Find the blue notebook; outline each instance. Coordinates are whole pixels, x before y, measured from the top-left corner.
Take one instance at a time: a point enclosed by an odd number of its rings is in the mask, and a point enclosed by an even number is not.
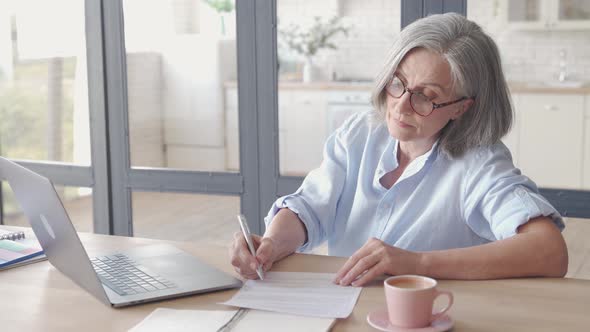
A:
[[[27,264],[46,259],[43,251],[34,235],[23,232],[12,232],[0,229],[0,270],[6,269]]]

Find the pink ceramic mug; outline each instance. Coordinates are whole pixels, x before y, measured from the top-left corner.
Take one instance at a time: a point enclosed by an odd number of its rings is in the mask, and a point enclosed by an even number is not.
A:
[[[401,275],[387,278],[384,282],[384,286],[389,320],[391,324],[399,327],[412,328],[427,327],[436,319],[449,310],[453,303],[453,296],[451,292],[436,289],[437,281],[431,278],[415,275]],[[432,312],[434,301],[439,295],[447,295],[449,303],[445,308],[436,313]]]

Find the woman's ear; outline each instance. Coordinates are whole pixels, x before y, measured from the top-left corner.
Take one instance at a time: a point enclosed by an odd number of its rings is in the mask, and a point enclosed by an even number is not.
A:
[[[467,99],[460,103],[459,107],[456,108],[453,112],[451,119],[454,120],[458,119],[463,114],[469,109],[474,102],[474,100],[470,98],[471,99]]]

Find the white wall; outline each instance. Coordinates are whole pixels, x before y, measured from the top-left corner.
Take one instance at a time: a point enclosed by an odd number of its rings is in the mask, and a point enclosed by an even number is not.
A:
[[[236,58],[235,39],[220,39],[214,36],[200,35],[186,35],[173,38],[162,54],[163,63],[164,133],[164,141],[167,153],[167,166],[204,170],[223,170],[225,166],[225,124],[223,98],[223,82],[236,79]]]
[[[166,166],[164,152],[163,123],[163,88],[162,59],[160,54],[152,52],[143,52],[139,53],[127,53],[127,62],[128,101],[129,123],[129,131],[131,166],[137,166],[162,167]]]
[[[292,22],[305,25],[315,16],[330,17],[335,14],[341,15],[344,22],[353,26],[351,33],[347,38],[340,36],[335,39],[339,49],[322,51],[317,58],[317,63],[320,67],[336,72],[338,77],[363,80],[372,79],[382,64],[395,36],[399,32],[401,7],[400,1],[368,0],[361,1],[355,0],[324,1],[304,0],[280,0],[277,6],[279,25],[287,25]],[[489,1],[472,0],[467,2],[467,16],[482,26],[496,41],[500,50],[507,78],[511,81],[536,81],[555,80],[559,69],[559,51],[565,48],[567,55],[568,71],[571,75],[570,79],[588,79],[590,75],[590,32],[583,31],[508,31],[501,18],[504,2],[499,0]]]
[[[519,81],[523,82],[536,81],[555,81],[559,72],[559,53],[562,48],[567,51],[567,71],[572,74],[571,79],[583,79],[588,80],[590,76],[590,31],[553,31],[549,30],[537,31],[509,31],[501,18],[504,9],[503,2],[471,0],[467,5],[467,16],[482,26],[496,41],[501,52],[505,73],[509,81]]]
[[[344,24],[352,27],[348,36],[340,35],[333,40],[339,49],[335,50],[323,50],[319,52],[316,61],[319,67],[330,72],[325,75],[330,78],[332,72],[336,73],[337,78],[359,80],[371,80],[381,68],[394,38],[400,30],[400,21],[401,6],[399,0],[340,0],[324,1],[302,0],[282,0],[277,2],[277,11],[279,26],[287,26],[291,23],[305,25],[312,21],[314,16],[328,18],[339,14]]]

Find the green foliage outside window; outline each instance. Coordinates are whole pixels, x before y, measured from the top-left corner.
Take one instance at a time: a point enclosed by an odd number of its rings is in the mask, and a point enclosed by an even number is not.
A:
[[[48,123],[47,114],[48,75],[47,70],[48,66],[46,60],[38,60],[19,64],[15,66],[14,78],[10,81],[0,80],[0,155],[16,159],[47,160],[47,127]],[[75,58],[66,58],[63,63],[62,96],[62,151],[61,161],[73,161],[73,85],[75,66]]]
[[[48,74],[48,60],[37,60],[19,63],[15,66],[13,78],[10,82],[4,72],[0,78],[0,155],[14,159],[47,160],[47,132],[48,120],[47,116]],[[64,58],[63,62],[62,77],[62,107],[62,152],[61,161],[73,162],[73,87],[76,58]],[[3,213],[7,218],[20,211],[12,192],[4,181],[2,185],[3,203]],[[76,188],[67,187],[63,194],[73,197],[77,196]],[[18,224],[22,226],[28,226],[25,224]]]

